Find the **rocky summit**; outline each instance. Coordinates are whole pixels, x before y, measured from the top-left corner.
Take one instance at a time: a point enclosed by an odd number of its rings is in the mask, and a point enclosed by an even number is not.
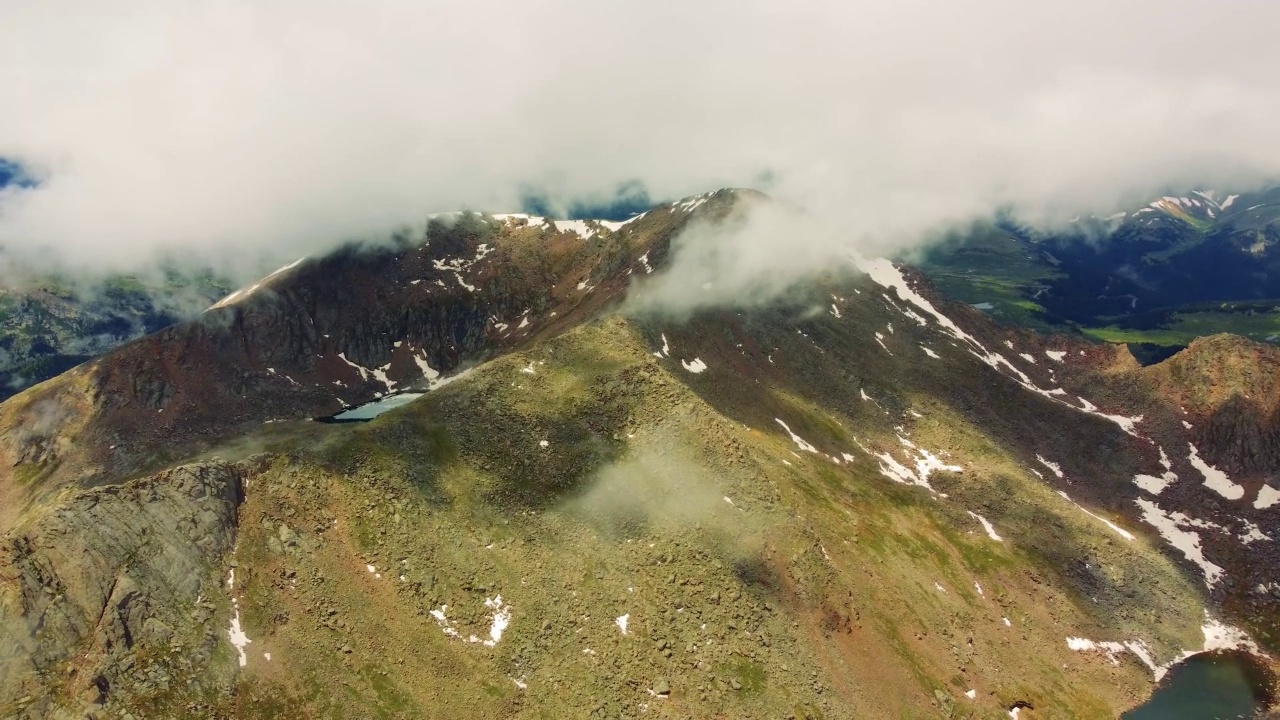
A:
[[[198,318],[143,337],[6,400],[0,414],[0,718],[1112,718],[1140,704],[1191,653],[1229,650],[1252,654],[1265,672],[1279,647],[1280,349],[1225,335],[1202,338],[1164,361],[1143,366],[1123,347],[1003,325],[974,307],[949,301],[912,267],[857,256],[768,303],[707,309],[676,319],[629,302],[671,264],[682,230],[725,222],[770,200],[750,191],[723,190],[656,207],[623,223],[464,213],[433,218],[421,231],[296,262],[224,298]],[[368,422],[327,422],[360,405],[385,410]]]

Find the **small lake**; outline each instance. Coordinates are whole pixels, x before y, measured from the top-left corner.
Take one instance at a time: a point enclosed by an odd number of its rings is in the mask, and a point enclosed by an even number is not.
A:
[[[1255,658],[1239,653],[1206,653],[1193,656],[1174,666],[1160,683],[1151,698],[1143,705],[1122,715],[1120,720],[1250,720],[1258,710],[1264,709],[1271,693],[1269,673]]]
[[[417,399],[426,393],[422,392],[405,392],[384,397],[374,401],[353,407],[331,416],[316,418],[317,422],[333,423],[366,422],[388,411],[405,405]]]

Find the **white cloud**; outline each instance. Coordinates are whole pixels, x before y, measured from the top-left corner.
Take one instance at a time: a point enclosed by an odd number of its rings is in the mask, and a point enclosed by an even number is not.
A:
[[[766,169],[775,177],[774,194],[807,207],[843,237],[864,244],[909,242],[941,224],[1014,203],[1051,217],[1117,205],[1118,198],[1194,181],[1248,183],[1280,170],[1273,118],[1280,114],[1280,50],[1269,35],[1280,21],[1280,6],[1247,0],[1033,3],[999,0],[965,2],[792,2],[543,0],[539,2],[136,2],[125,5],[51,0],[4,5],[0,20],[0,156],[20,159],[46,178],[39,190],[9,194],[0,204],[0,245],[39,256],[51,246],[86,264],[141,262],[158,248],[227,258],[266,248],[288,258],[460,206],[513,209],[521,187],[532,183],[566,195],[599,194],[630,178],[644,181],[654,196],[676,197],[728,185],[750,185]]]

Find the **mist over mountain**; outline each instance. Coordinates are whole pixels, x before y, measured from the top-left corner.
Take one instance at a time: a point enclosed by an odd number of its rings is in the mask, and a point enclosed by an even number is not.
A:
[[[295,261],[225,296],[200,316],[131,342],[0,403],[0,710],[14,716],[363,717],[889,717],[926,713],[1114,718],[1207,657],[1248,669],[1267,688],[1280,632],[1276,536],[1280,350],[1226,334],[1203,339],[1162,363],[1142,368],[1123,347],[1009,326],[940,294],[921,273],[881,258],[848,255],[817,278],[760,293],[752,305],[692,302],[701,286],[659,303],[697,263],[698,241],[797,216],[760,193],[721,189],[658,205],[627,221],[555,220],[528,214],[459,213],[430,220],[420,233]],[[1263,703],[1246,682],[1227,701],[1249,713]]]
[[[524,213],[566,220],[587,219],[623,221],[645,212],[657,204],[641,181],[631,181],[619,185],[612,195],[601,195],[565,200],[553,197],[544,191],[528,189],[521,199],[519,209]]]
[[[544,718],[865,720],[925,717],[1221,720],[1272,713],[1280,704],[1280,152],[1273,128],[1280,113],[1280,6],[1258,2],[788,2],[331,2],[50,2],[0,6],[0,720]]]
[[[908,3],[873,2],[850,6],[658,2],[639,12],[577,0],[558,0],[520,8],[497,0],[414,9],[395,3],[304,5],[284,1],[196,7],[149,2],[110,14],[92,3],[65,1],[6,7],[0,34],[0,152],[42,180],[31,192],[6,192],[0,203],[0,245],[25,259],[133,271],[164,250],[246,282],[262,263],[275,266],[358,239],[378,238],[431,213],[470,209],[509,213],[532,194],[555,203],[612,196],[621,183],[640,182],[652,198],[673,199],[720,187],[757,187],[768,177],[770,195],[805,209],[869,252],[912,246],[926,236],[1010,206],[1045,222],[1110,212],[1174,186],[1254,187],[1280,170],[1272,123],[1280,102],[1269,35],[1277,11],[1265,3],[1133,2],[1120,7],[1095,0],[1051,7],[996,0],[923,10]],[[821,269],[830,254],[818,245],[809,266]],[[1159,41],[1134,43],[1134,28]]]

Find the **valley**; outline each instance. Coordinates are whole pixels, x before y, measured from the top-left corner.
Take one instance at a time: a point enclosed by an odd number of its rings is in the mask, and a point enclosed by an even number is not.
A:
[[[1103,218],[1076,218],[1066,226],[1043,232],[1006,218],[972,226],[906,258],[920,267],[950,296],[979,307],[999,320],[1042,330],[1081,334],[1097,341],[1130,344],[1143,359],[1160,360],[1202,336],[1226,332],[1274,344],[1280,339],[1280,287],[1277,283],[1275,246],[1278,235],[1277,190],[1271,189],[1240,195],[1221,195],[1210,190],[1158,198],[1140,209]]]

